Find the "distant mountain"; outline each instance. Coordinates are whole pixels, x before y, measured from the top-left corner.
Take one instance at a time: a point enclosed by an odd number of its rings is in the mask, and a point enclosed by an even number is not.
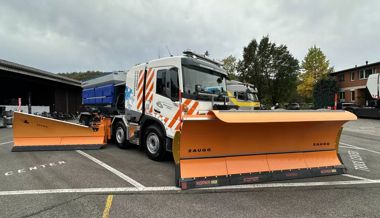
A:
[[[78,72],[62,73],[58,73],[58,75],[67,77],[73,79],[79,80],[80,81],[84,81],[88,80],[102,76],[110,74],[110,72],[92,71],[87,71],[85,72]]]

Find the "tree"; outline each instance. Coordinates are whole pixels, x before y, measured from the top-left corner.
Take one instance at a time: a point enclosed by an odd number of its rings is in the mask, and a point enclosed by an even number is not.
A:
[[[243,60],[238,62],[238,76],[242,81],[254,84],[258,89],[258,96],[261,102],[265,104],[271,104],[288,102],[296,93],[297,80],[299,72],[298,60],[292,56],[285,45],[280,45],[278,46],[274,43],[270,41],[268,36],[264,36],[258,43],[254,38],[243,51]]]
[[[315,45],[309,49],[307,54],[304,58],[301,65],[302,72],[300,76],[300,84],[296,87],[299,94],[309,100],[311,100],[313,95],[313,89],[315,85],[320,79],[327,78],[329,73],[333,71],[333,68],[329,66],[329,61],[323,53],[319,47],[318,49]]]
[[[339,90],[337,82],[334,78],[330,77],[326,77],[328,78],[323,78],[318,81],[317,82],[314,87],[313,91],[314,105],[317,108],[325,108],[328,106],[332,106],[334,105],[334,101],[335,95],[338,91]]]
[[[227,73],[229,79],[233,80],[237,79],[237,60],[234,56],[230,55],[222,60],[223,64],[224,71],[225,69]]]
[[[314,86],[316,81],[315,80],[312,74],[306,73],[304,73],[300,75],[300,82],[297,87],[297,91],[300,96],[304,98],[307,102],[311,102],[312,100],[312,95]]]

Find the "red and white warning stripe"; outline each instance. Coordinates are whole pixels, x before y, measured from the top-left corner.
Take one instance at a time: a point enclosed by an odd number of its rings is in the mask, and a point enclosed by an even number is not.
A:
[[[146,101],[149,101],[150,103],[150,108],[152,108],[153,91],[154,83],[154,70],[151,70],[150,74],[149,72],[147,76],[148,80],[147,78],[147,83],[146,87],[147,87],[146,91],[145,96]]]
[[[152,113],[152,115],[161,121],[162,121],[165,126],[168,126],[166,125],[169,120],[169,118],[163,116],[157,113]]]
[[[186,113],[188,115],[193,115],[197,113],[197,111],[196,110],[200,102],[189,99],[184,99],[186,100],[182,103],[182,107],[184,108],[187,107],[188,109]],[[168,124],[168,128],[176,129],[177,130],[180,128],[181,124],[181,112],[184,111],[179,108],[173,118]]]
[[[149,68],[147,72],[147,74],[146,78],[147,78],[145,94],[145,99],[150,101],[151,103],[153,96],[153,92],[154,82],[153,77],[154,79],[154,70],[151,68]],[[144,73],[141,73],[140,71],[138,87],[137,105],[137,109],[142,109],[143,91],[144,86],[143,83]]]
[[[138,104],[137,103],[137,108],[138,110],[139,106],[141,103],[142,96],[143,90],[142,91],[143,85],[144,75],[143,70],[140,70],[138,77],[138,81],[137,94],[138,92],[137,96],[137,100]]]

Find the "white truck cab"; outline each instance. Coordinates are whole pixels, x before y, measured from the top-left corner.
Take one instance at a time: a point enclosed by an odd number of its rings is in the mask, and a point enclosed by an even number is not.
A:
[[[177,56],[164,58],[150,61],[146,63],[137,65],[133,67],[127,72],[125,94],[125,116],[122,122],[116,123],[115,129],[116,143],[122,147],[127,147],[130,143],[142,145],[151,159],[160,160],[164,158],[166,152],[171,150],[171,142],[175,133],[181,126],[181,120],[184,115],[189,115],[206,114],[214,108],[219,109],[228,108],[226,94],[227,96],[226,81],[226,72],[221,68],[221,64],[204,56],[196,54],[192,52],[184,52],[184,56]]]
[[[367,84],[367,88],[370,94],[373,99],[379,99],[380,101],[380,73],[375,73],[377,74],[372,74],[368,77]]]

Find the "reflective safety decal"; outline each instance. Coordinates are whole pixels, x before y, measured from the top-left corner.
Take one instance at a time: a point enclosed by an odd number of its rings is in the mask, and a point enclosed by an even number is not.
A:
[[[145,99],[147,100],[152,99],[153,94],[154,80],[153,81],[154,75],[154,70],[151,68],[149,68],[147,72],[146,78],[147,78],[145,94]],[[137,99],[138,97],[137,109],[141,110],[142,108],[143,92],[144,94],[143,90],[144,86],[142,81],[140,84],[141,79],[143,82],[144,74],[145,73],[140,73],[139,78],[138,94]]]

